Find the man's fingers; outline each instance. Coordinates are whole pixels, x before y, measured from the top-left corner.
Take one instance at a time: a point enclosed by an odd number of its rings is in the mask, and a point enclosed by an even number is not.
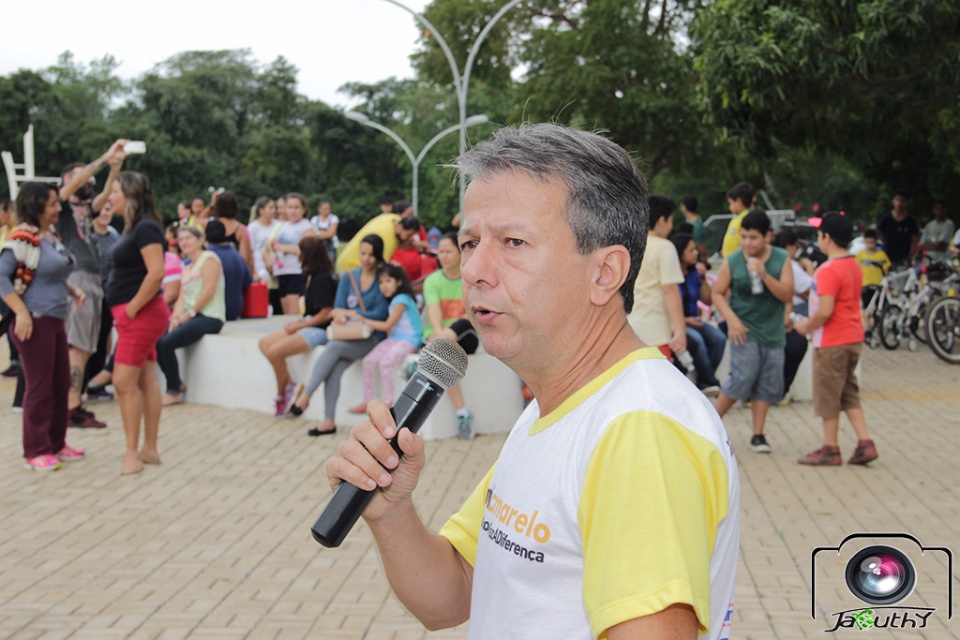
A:
[[[370,478],[360,469],[345,459],[338,455],[330,458],[326,464],[328,479],[331,489],[335,490],[342,482],[347,482],[359,488],[366,490],[373,490],[377,485],[375,481]]]

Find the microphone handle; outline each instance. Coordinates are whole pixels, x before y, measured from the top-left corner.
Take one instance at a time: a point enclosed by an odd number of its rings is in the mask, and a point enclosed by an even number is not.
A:
[[[355,524],[379,489],[365,490],[344,481],[336,490],[311,529],[314,539],[322,545],[329,548],[338,547]],[[391,410],[397,426],[397,433],[389,441],[399,458],[403,455],[398,442],[400,428],[408,428],[412,433],[417,433],[439,401],[443,394],[444,388],[417,371],[411,378]]]

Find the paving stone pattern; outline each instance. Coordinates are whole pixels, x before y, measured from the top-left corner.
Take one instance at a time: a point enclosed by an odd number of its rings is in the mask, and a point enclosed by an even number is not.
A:
[[[162,464],[133,477],[119,476],[123,437],[116,402],[88,405],[110,424],[104,431],[70,429],[69,443],[88,450],[87,459],[48,474],[23,469],[19,415],[9,413],[14,383],[2,379],[0,390],[0,639],[233,639],[266,640],[329,639],[405,640],[466,638],[467,626],[428,634],[390,593],[368,530],[361,521],[339,550],[322,549],[307,531],[328,496],[323,467],[338,439],[306,437],[309,423],[199,405],[184,405],[165,409],[161,427]],[[854,531],[907,531],[928,545],[945,545],[960,551],[960,367],[950,367],[926,352],[864,351],[864,411],[882,457],[868,467],[810,468],[796,465],[795,458],[820,445],[820,427],[809,402],[771,410],[766,431],[774,453],[764,456],[749,452],[749,409],[733,409],[726,424],[741,463],[743,527],[732,638],[764,640],[822,637],[831,619],[824,608],[811,620],[811,549],[835,544]],[[416,501],[421,514],[435,529],[458,507],[496,457],[504,436],[486,436],[468,442],[453,440],[428,442],[430,460]],[[864,638],[960,638],[960,612],[950,624],[939,614],[923,632],[871,630]],[[839,598],[844,590],[838,571],[828,563],[822,594]],[[853,431],[843,422],[840,445],[846,459],[853,452]],[[934,576],[921,575],[923,584],[945,580],[946,565],[933,561]],[[954,592],[960,592],[960,570],[954,569]],[[6,366],[5,340],[0,348],[0,363]]]

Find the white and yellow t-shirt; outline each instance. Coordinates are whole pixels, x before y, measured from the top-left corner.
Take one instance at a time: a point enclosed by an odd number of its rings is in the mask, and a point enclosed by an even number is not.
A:
[[[632,353],[569,398],[552,413],[541,418],[536,401],[529,406],[511,432],[496,463],[456,515],[440,531],[474,568],[469,638],[599,638],[613,625],[661,611],[675,602],[691,604],[699,621],[701,637],[719,640],[729,639],[739,541],[739,480],[735,459],[723,425],[713,407],[654,347]]]

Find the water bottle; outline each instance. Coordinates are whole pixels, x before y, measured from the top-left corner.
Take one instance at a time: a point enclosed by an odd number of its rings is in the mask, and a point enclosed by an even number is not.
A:
[[[764,287],[761,276],[757,272],[748,271],[751,283],[751,293],[755,295],[762,294],[764,290]],[[748,261],[753,262],[759,259],[750,257]]]

